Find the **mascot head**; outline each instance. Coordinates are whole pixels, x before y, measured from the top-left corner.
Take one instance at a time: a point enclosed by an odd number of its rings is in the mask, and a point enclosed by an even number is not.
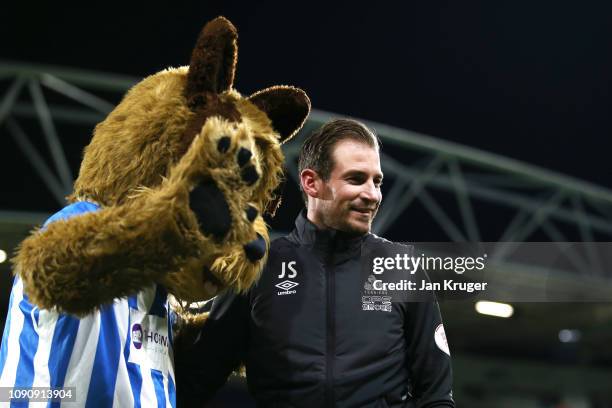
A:
[[[206,219],[200,220],[197,211],[182,218],[184,230],[190,240],[199,242],[198,252],[193,258],[198,260],[169,275],[164,282],[177,297],[191,301],[208,298],[201,282],[213,281],[216,285],[243,291],[256,280],[263,262],[262,256],[244,256],[242,247],[249,254],[249,242],[264,238],[266,247],[269,242],[266,225],[260,215],[268,211],[273,211],[278,200],[273,194],[281,180],[283,159],[281,144],[295,135],[302,126],[310,110],[310,101],[302,90],[288,86],[274,86],[244,97],[233,88],[237,58],[237,30],[226,18],[219,17],[205,25],[199,36],[188,67],[171,68],[148,77],[133,87],[105,120],[96,126],[91,143],[87,146],[71,200],[89,200],[106,207],[125,205],[150,190],[191,178],[188,190],[191,195],[198,185],[209,185],[199,197],[197,207]],[[191,171],[192,162],[200,160],[200,171]],[[224,161],[219,157],[221,153],[233,155],[233,160]],[[229,219],[219,221],[215,207]],[[212,229],[198,228],[198,224],[213,225]],[[181,201],[170,194],[166,199]],[[185,164],[187,155],[194,156]],[[220,204],[215,196],[223,197]],[[181,253],[178,242],[176,252]]]

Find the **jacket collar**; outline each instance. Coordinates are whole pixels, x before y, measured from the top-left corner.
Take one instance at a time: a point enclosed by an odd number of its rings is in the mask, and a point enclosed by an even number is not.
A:
[[[288,238],[297,244],[308,246],[326,263],[338,264],[352,258],[360,257],[361,252],[361,247],[366,238],[369,234],[357,236],[333,229],[323,230],[317,228],[312,222],[307,219],[306,210],[302,210],[296,219],[295,224],[295,228]]]

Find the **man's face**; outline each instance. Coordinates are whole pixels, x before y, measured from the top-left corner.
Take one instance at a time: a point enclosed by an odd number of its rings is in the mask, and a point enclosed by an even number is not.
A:
[[[364,143],[350,139],[345,139],[336,143],[333,149],[332,156],[334,165],[328,181],[320,180],[321,186],[321,195],[315,199],[314,215],[324,227],[361,235],[369,232],[374,218],[382,199],[381,186],[383,177],[378,150]]]

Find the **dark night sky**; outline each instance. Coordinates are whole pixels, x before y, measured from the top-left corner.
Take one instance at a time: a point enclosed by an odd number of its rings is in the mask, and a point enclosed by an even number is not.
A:
[[[37,62],[128,74],[141,77],[169,66],[186,65],[195,38],[203,23],[221,13],[231,19],[239,29],[239,59],[236,88],[245,94],[281,82],[306,88],[316,108],[382,122],[513,157],[612,188],[609,141],[612,128],[609,112],[612,105],[612,28],[610,3],[534,1],[507,2],[482,0],[469,2],[406,2],[390,7],[385,2],[316,4],[304,2],[220,4],[145,6],[82,5],[68,8],[54,3],[36,4],[36,15],[32,15],[34,4],[3,6],[0,28],[0,59]]]

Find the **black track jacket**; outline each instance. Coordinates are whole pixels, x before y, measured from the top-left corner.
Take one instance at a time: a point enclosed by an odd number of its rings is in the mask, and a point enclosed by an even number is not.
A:
[[[195,340],[176,352],[177,395],[180,406],[199,406],[224,384],[229,374],[243,362],[246,366],[249,389],[260,407],[382,407],[455,407],[451,392],[452,380],[450,356],[436,345],[434,333],[440,330],[441,320],[437,302],[393,302],[382,309],[364,305],[373,299],[365,296],[364,281],[360,272],[360,254],[377,246],[397,245],[371,234],[351,239],[337,231],[321,231],[308,221],[303,211],[296,220],[296,227],[290,235],[272,242],[266,267],[258,283],[244,297],[226,293],[215,298],[209,319]]]

